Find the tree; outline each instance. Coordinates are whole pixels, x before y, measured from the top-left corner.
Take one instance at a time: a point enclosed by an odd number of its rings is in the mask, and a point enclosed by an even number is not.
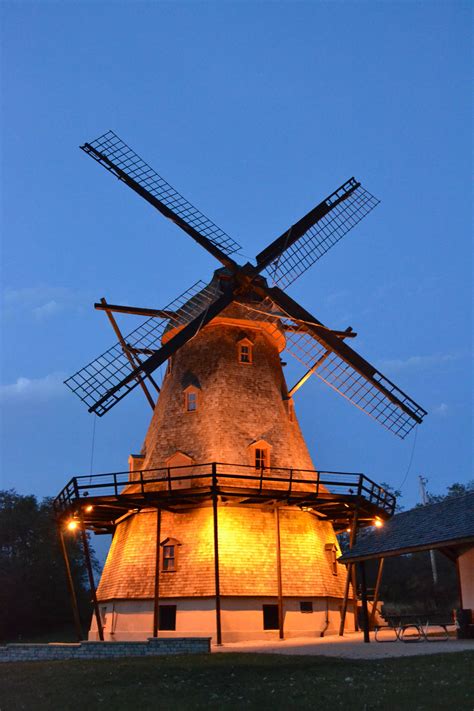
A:
[[[0,588],[0,637],[4,639],[16,639],[21,636],[44,633],[63,627],[71,622],[72,616],[64,564],[57,533],[51,499],[46,498],[39,502],[36,497],[19,495],[13,490],[0,490],[0,566],[2,581]],[[91,613],[86,569],[78,534],[66,535],[69,559],[79,605],[83,627],[87,629]],[[98,569],[98,562],[93,558],[94,569]]]

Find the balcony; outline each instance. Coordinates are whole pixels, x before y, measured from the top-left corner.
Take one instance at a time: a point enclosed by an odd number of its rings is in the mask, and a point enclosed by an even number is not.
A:
[[[376,519],[385,520],[394,514],[396,498],[363,474],[314,470],[307,470],[269,467],[257,470],[249,465],[214,462],[131,472],[127,471],[73,477],[54,500],[54,507],[58,521],[63,523],[80,514],[85,527],[97,533],[112,533],[119,521],[141,509],[156,508],[177,512],[196,507],[209,505],[216,499],[219,506],[224,505],[287,507],[297,507],[333,524],[337,533],[349,527],[356,513],[359,526],[374,525]]]

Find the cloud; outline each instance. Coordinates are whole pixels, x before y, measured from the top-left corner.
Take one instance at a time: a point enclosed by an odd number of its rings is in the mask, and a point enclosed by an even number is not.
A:
[[[36,307],[31,310],[36,319],[40,321],[45,319],[61,311],[62,311],[63,307],[55,300],[51,300],[41,306]]]
[[[445,354],[437,354],[421,356],[411,356],[405,359],[396,359],[380,361],[379,366],[382,369],[393,371],[398,371],[408,369],[415,369],[433,366],[438,366],[461,359],[464,354],[456,353],[449,353]]]
[[[63,373],[57,372],[38,378],[28,378],[21,375],[15,382],[10,384],[0,385],[0,401],[12,402],[47,401],[61,396],[66,393],[67,389],[63,383],[66,376]]]
[[[433,407],[432,413],[439,416],[444,417],[449,413],[449,409],[450,409],[446,403],[440,403],[439,405],[434,408]]]
[[[91,300],[83,294],[65,287],[42,285],[32,287],[26,287],[17,289],[9,288],[5,289],[2,296],[5,314],[13,316],[20,314],[31,314],[36,320],[41,321],[54,316],[67,308],[77,310]]]

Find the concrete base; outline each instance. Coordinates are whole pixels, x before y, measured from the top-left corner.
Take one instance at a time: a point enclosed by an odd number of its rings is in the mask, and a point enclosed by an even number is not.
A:
[[[312,598],[308,597],[303,599],[284,599],[284,632],[285,638],[297,637],[301,636],[319,638],[322,632],[326,635],[337,634],[339,630],[341,599]],[[228,597],[221,599],[221,621],[223,642],[238,642],[252,640],[278,640],[279,634],[278,629],[264,630],[263,605],[277,605],[275,597],[262,598]],[[149,637],[153,628],[153,600],[116,600],[99,603],[104,631],[104,638],[108,641],[129,641],[142,640]],[[216,625],[215,598],[169,598],[160,600],[160,605],[176,605],[176,630],[159,630],[159,638],[210,636],[215,643]],[[352,608],[347,613],[345,630],[354,631]],[[98,640],[96,621],[93,617],[89,636],[89,640]],[[300,602],[312,602],[313,612],[301,612]]]

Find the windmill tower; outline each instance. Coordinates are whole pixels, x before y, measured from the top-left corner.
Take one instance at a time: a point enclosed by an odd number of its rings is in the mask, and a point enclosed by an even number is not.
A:
[[[113,532],[113,540],[96,594],[91,637],[120,640],[157,636],[210,635],[218,642],[336,631],[345,616],[353,572],[338,564],[337,532],[350,526],[352,543],[358,527],[393,514],[394,498],[364,476],[319,471],[311,459],[296,417],[293,396],[313,373],[396,435],[404,437],[427,413],[347,344],[356,334],[349,328],[341,332],[329,329],[283,291],[376,206],[378,201],[352,177],[257,255],[255,264],[239,265],[232,256],[241,247],[179,194],[111,131],[81,148],[192,237],[222,264],[208,282],[199,282],[163,310],[98,303],[95,308],[106,311],[119,342],[65,382],[88,405],[89,411],[102,416],[136,387],[141,388],[154,411],[141,453],[130,456],[128,473],[73,478],[55,501],[60,522],[76,516],[84,529]],[[281,355],[285,351],[297,358],[305,370],[296,384],[288,389],[283,373]],[[113,315],[118,312],[148,317],[130,335],[123,337]],[[153,374],[165,362],[168,370],[160,386]]]

